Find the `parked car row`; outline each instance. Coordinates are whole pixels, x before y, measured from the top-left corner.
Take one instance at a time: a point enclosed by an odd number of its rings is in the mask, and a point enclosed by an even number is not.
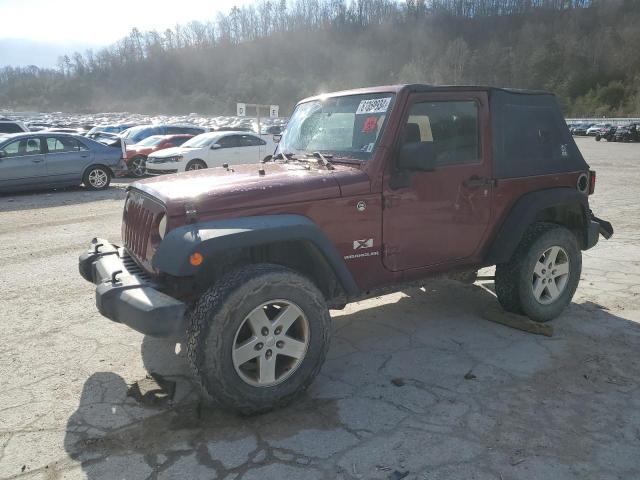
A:
[[[114,176],[128,175],[139,177],[149,174],[155,175],[203,169],[228,164],[256,163],[271,156],[276,146],[271,135],[260,135],[240,130],[206,132],[203,128],[190,125],[142,125],[129,128],[107,139],[97,136],[101,141],[77,134],[50,130],[37,132],[21,131],[0,136],[0,192],[41,187],[52,188],[83,184],[90,189],[98,190],[107,188]],[[94,136],[100,132],[96,130]]]
[[[608,128],[612,125],[609,123],[579,123],[575,124],[568,124],[571,133],[575,136],[596,136],[598,132],[606,128]]]
[[[634,123],[619,125],[614,125],[610,123],[603,122],[599,123],[580,123],[568,124],[571,133],[575,136],[593,136],[597,142],[603,139],[612,142],[636,142],[640,141],[640,124]]]
[[[51,188],[71,186],[83,184],[87,188],[93,190],[102,190],[108,187],[114,175],[125,168],[123,160],[124,154],[122,149],[108,146],[80,135],[54,132],[22,132],[9,134],[0,137],[0,192],[37,188]]]
[[[595,139],[597,141],[604,139],[609,142],[640,142],[640,124],[631,124],[627,125],[611,126],[601,130],[596,134]]]

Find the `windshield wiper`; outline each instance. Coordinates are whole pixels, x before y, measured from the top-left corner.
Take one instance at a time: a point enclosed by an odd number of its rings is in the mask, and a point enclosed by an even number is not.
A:
[[[280,152],[276,154],[271,156],[267,159],[262,161],[262,163],[265,163],[269,161],[279,160],[283,160],[287,162],[292,159],[295,158],[295,154],[291,153],[286,153]]]
[[[316,151],[309,155],[308,156],[318,159],[318,163],[322,165],[328,170],[333,170],[335,167],[330,163],[328,159],[333,157],[334,156],[329,154],[325,155],[318,151]]]

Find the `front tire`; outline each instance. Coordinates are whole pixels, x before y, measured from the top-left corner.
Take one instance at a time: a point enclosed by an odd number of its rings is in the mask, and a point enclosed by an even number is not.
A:
[[[317,287],[308,279],[295,271],[273,264],[260,264],[243,267],[224,276],[200,297],[192,311],[188,329],[188,356],[196,377],[207,394],[225,407],[243,414],[261,413],[284,406],[305,390],[317,375],[325,359],[330,339],[330,316],[324,297]]]
[[[187,165],[186,164],[185,171],[191,171],[195,170],[206,169],[207,167],[206,163],[201,160],[198,159],[190,161]]]
[[[537,223],[529,227],[509,262],[496,265],[495,288],[499,301],[505,310],[523,314],[535,321],[545,322],[558,317],[570,302],[577,288],[581,272],[581,252],[575,235],[563,226],[547,223]]]
[[[86,188],[90,190],[104,190],[108,188],[110,184],[111,178],[111,172],[105,167],[101,165],[97,165],[89,168],[85,173],[83,179],[83,183]]]
[[[129,172],[133,177],[138,178],[145,176],[146,172],[146,157],[142,155],[139,155],[132,158],[129,167]]]

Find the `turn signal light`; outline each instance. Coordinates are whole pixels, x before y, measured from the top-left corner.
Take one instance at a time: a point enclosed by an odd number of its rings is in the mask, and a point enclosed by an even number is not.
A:
[[[191,265],[196,266],[197,266],[201,265],[204,259],[203,255],[198,252],[194,252],[194,253],[190,255],[189,260]]]
[[[589,182],[589,195],[591,195],[594,193],[596,184],[596,172],[592,170],[588,173],[590,173]]]

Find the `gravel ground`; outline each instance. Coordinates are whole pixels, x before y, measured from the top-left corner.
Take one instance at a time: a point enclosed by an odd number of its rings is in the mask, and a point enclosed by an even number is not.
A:
[[[350,305],[345,311],[334,312],[335,336],[326,365],[306,395],[288,408],[258,417],[240,418],[202,404],[185,362],[169,343],[149,338],[102,318],[95,309],[94,288],[77,274],[77,257],[96,233],[118,242],[124,182],[101,194],[76,190],[0,197],[0,339],[0,478],[67,479],[219,478],[224,479],[544,479],[640,479],[640,298],[640,181],[640,145],[597,143],[591,139],[578,139],[579,146],[599,176],[593,211],[615,224],[615,238],[585,253],[583,279],[571,307],[553,323],[555,334],[549,339],[482,320],[481,312],[496,303],[488,288],[443,282]],[[157,386],[147,379],[148,372],[156,374]]]

